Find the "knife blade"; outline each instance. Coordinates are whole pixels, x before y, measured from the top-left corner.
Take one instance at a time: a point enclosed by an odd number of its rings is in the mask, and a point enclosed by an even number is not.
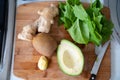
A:
[[[96,76],[99,69],[100,65],[105,53],[108,46],[110,42],[111,41],[107,41],[103,46],[99,46],[99,50],[97,51],[98,50],[94,51],[99,53],[95,53],[98,54],[93,66],[92,70],[91,71],[91,76],[89,80],[96,80]],[[96,49],[97,49],[97,48],[96,47]]]

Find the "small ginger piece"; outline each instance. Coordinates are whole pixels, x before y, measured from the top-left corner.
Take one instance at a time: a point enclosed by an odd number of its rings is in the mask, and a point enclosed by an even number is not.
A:
[[[29,41],[31,41],[32,40],[34,35],[35,35],[36,31],[37,28],[31,25],[27,25],[25,26],[24,26],[22,30],[18,35],[18,39]]]
[[[54,22],[53,18],[57,15],[58,15],[58,9],[55,5],[51,4],[50,7],[45,8],[41,11],[38,11],[38,13],[40,16],[38,20],[36,22],[37,22],[38,32],[43,32],[48,33],[50,30],[51,24],[55,23]],[[35,24],[36,24],[37,23],[35,23]]]
[[[41,56],[38,62],[38,68],[41,70],[46,70],[48,66],[48,60],[45,56]]]

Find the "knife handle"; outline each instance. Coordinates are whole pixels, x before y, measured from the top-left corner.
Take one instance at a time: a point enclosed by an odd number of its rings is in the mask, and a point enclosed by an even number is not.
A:
[[[95,74],[91,74],[91,76],[89,80],[96,80],[96,75]]]

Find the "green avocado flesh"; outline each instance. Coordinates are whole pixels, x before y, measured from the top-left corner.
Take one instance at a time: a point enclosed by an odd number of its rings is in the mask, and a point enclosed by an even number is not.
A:
[[[60,67],[60,68],[64,73],[72,76],[76,76],[80,74],[82,72],[84,63],[84,58],[82,53],[79,47],[76,46],[76,45],[69,41],[64,39],[65,40],[61,40],[61,42],[59,46],[58,45],[57,55],[58,63]]]

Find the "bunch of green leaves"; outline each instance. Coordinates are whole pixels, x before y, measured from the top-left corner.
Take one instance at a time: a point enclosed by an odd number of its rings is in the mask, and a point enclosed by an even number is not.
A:
[[[103,6],[99,0],[96,0],[92,3],[91,3],[89,7],[85,9],[82,4],[82,3],[79,2],[79,0],[66,0],[66,3],[60,3],[59,6],[60,14],[59,12],[60,16],[59,21],[60,24],[64,24],[65,29],[66,29],[74,41],[81,44],[88,44],[90,42],[95,43],[93,44],[100,45],[102,43],[107,41],[112,33],[112,31],[113,25],[111,21],[107,20],[105,16],[101,13],[101,8],[102,10]]]

